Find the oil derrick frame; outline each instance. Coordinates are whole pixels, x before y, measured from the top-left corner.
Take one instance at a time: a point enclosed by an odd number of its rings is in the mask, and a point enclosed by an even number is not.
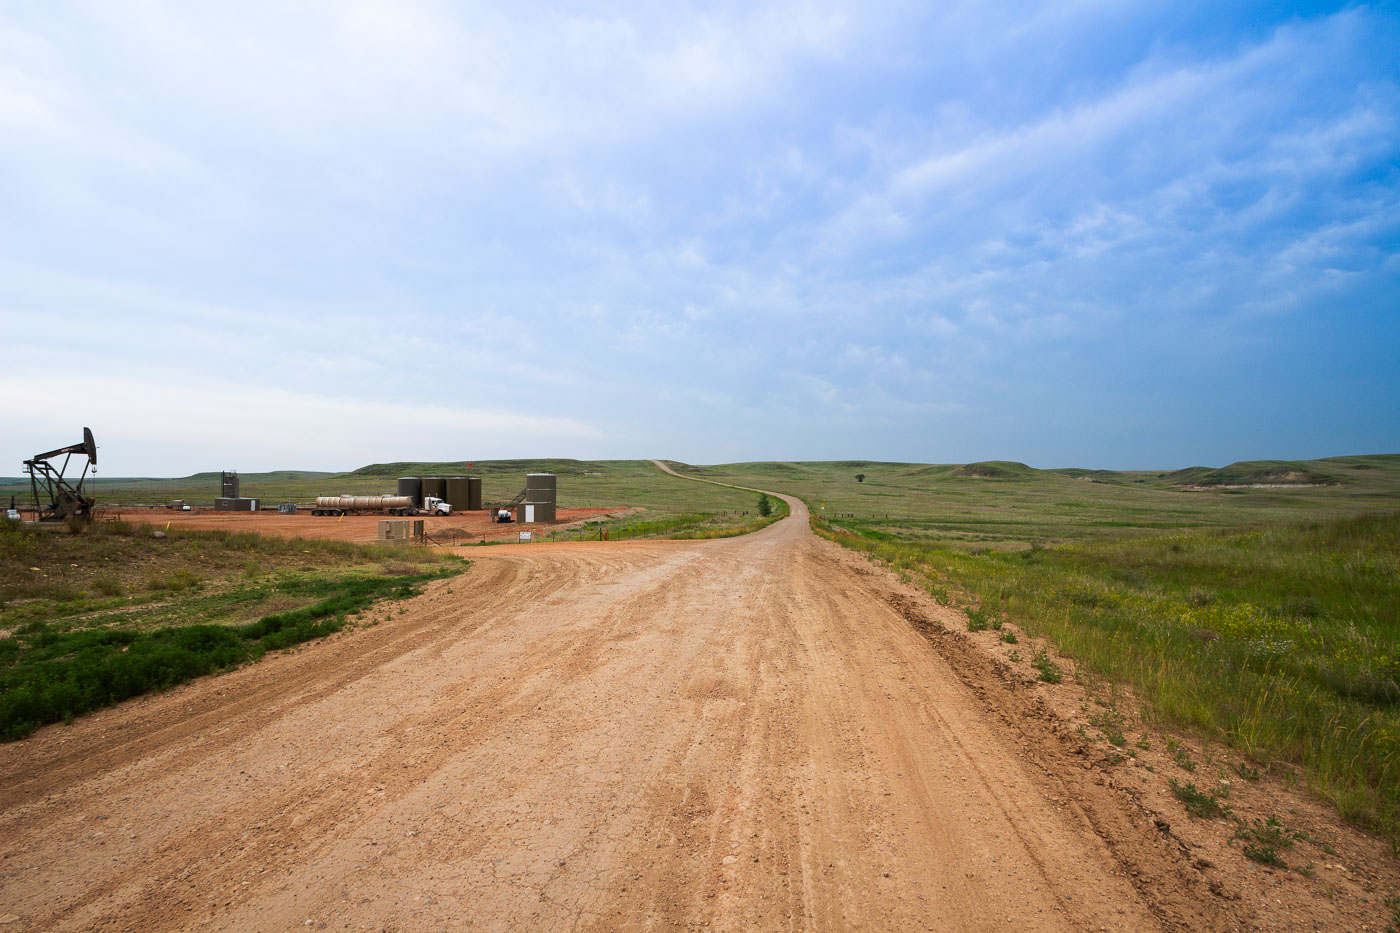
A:
[[[74,517],[90,519],[96,498],[84,494],[83,488],[90,469],[96,474],[96,447],[91,430],[84,427],[83,442],[36,455],[24,463],[24,469],[30,476],[35,512],[39,521],[62,521]],[[76,453],[85,456],[84,467],[75,486],[64,477],[71,459]],[[55,467],[50,461],[63,454],[64,459],[61,466]]]

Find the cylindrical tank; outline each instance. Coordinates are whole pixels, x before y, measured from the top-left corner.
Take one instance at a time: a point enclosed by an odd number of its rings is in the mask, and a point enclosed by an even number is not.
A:
[[[363,510],[405,509],[415,507],[412,498],[407,496],[321,496],[316,498],[316,509]]]
[[[469,509],[469,482],[467,477],[459,476],[448,476],[445,481],[445,499],[452,507],[454,512]]]
[[[415,506],[422,506],[422,481],[420,477],[401,477],[397,479],[396,490],[398,496],[406,496],[412,499]]]
[[[431,496],[441,499],[446,499],[446,491],[445,487],[446,483],[445,477],[439,476],[425,476],[421,478],[421,493],[423,497],[423,502],[426,503],[426,499]]]
[[[482,481],[480,477],[468,477],[468,503],[466,508],[471,511],[482,510]]]
[[[532,473],[526,475],[526,495],[524,501],[532,503],[552,503],[556,502],[557,483],[555,474],[543,473]]]

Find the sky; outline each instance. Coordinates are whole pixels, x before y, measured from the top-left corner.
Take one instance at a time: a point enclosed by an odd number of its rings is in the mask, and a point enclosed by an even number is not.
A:
[[[547,457],[676,459],[686,461],[861,459],[953,463],[1009,458],[1041,467],[1159,468],[1400,451],[1400,12],[1395,5],[1151,2],[500,3],[326,0],[214,2],[11,0],[0,7],[0,474],[20,475],[22,459],[96,433],[100,475],[176,476],[204,470],[351,469],[369,462]]]

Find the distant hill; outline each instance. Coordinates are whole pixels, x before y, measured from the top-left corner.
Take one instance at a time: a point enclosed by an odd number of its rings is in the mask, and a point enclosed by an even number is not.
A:
[[[605,472],[621,463],[632,463],[636,461],[587,461],[548,458],[484,461],[466,461],[446,462],[398,462],[370,464],[341,475],[357,477],[385,477],[477,475],[504,473],[548,472],[560,475],[576,475]]]
[[[1315,469],[1316,461],[1242,461],[1220,468],[1192,467],[1170,473],[1166,478],[1171,485],[1204,487],[1269,485],[1294,486],[1339,485],[1346,481],[1334,472]]]
[[[966,464],[955,470],[953,475],[966,478],[989,479],[1027,479],[1043,472],[1020,462],[1010,461],[987,461]]]
[[[311,480],[343,475],[335,472],[286,470],[277,470],[261,473],[238,473],[241,482],[255,482]],[[207,471],[175,479],[179,481],[192,483],[207,482],[217,485],[221,479],[221,472]]]
[[[1061,468],[1044,471],[1075,479],[1117,483],[1130,481],[1131,477],[1126,473],[1121,471],[1075,468]]]

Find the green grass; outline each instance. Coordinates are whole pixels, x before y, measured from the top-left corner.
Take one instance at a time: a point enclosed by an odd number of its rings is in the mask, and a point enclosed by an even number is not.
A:
[[[1217,791],[1203,791],[1197,788],[1194,783],[1182,783],[1173,778],[1168,780],[1168,785],[1173,794],[1183,805],[1189,815],[1194,818],[1211,819],[1230,815],[1230,806],[1221,803],[1222,795]]]
[[[984,631],[990,627],[990,623],[986,611],[980,608],[973,607],[966,610],[967,624],[967,629],[974,632],[979,631]]]
[[[1157,719],[1229,743],[1253,761],[1297,766],[1307,784],[1347,816],[1393,837],[1400,831],[1400,541],[1400,511],[1316,521],[1283,523],[1245,530],[1181,532],[1160,536],[1089,540],[1030,552],[966,551],[954,546],[902,541],[817,521],[821,533],[885,560],[895,570],[916,573],[1018,623],[1027,633],[1045,636],[1091,672],[1134,685]],[[1180,749],[1179,764],[1190,771],[1195,765]],[[1050,659],[1036,655],[1043,679]]]
[[[736,507],[715,511],[671,511],[666,508],[643,508],[621,515],[587,521],[579,528],[561,532],[563,540],[592,540],[606,532],[609,540],[627,540],[641,538],[666,538],[674,540],[693,540],[732,537],[756,531],[788,515],[790,509],[782,499],[763,497],[756,501],[752,494],[736,490],[722,490],[733,494]],[[667,476],[668,480],[705,491],[717,488],[708,484]],[[760,501],[767,501],[768,515],[763,514]],[[648,462],[647,466],[658,475],[666,476]],[[679,489],[670,491],[674,493],[685,492]]]
[[[680,473],[792,494],[805,499],[815,515],[867,536],[902,542],[928,542],[969,551],[982,549],[1015,550],[1097,539],[1176,534],[1182,531],[1238,528],[1264,523],[1309,520],[1391,509],[1400,505],[1400,455],[1377,455],[1294,462],[1264,461],[1236,464],[1215,471],[1202,467],[1181,471],[1123,472],[1074,469],[1042,470],[1004,461],[959,466],[861,461],[744,463],[709,466],[673,465]],[[1332,485],[1289,488],[1194,488],[1210,474],[1221,481],[1271,478],[1259,472],[1275,469],[1325,477]]]
[[[756,509],[719,512],[674,512],[646,510],[585,522],[581,527],[561,532],[560,540],[594,540],[606,531],[608,540],[628,540],[642,538],[666,538],[674,540],[691,540],[730,537],[751,533],[788,515],[788,506],[781,500],[774,500],[771,515],[765,518],[757,517]]]
[[[44,724],[69,719],[122,700],[257,660],[266,653],[340,630],[348,617],[382,600],[412,596],[423,582],[459,573],[467,563],[426,549],[371,547],[335,542],[271,539],[214,532],[178,532],[159,539],[141,526],[99,525],[78,536],[59,529],[31,530],[0,522],[0,567],[8,582],[0,590],[0,740],[16,739]]]
[[[29,734],[40,725],[64,720],[149,692],[162,690],[194,678],[258,660],[265,652],[290,646],[338,631],[348,615],[363,610],[382,598],[404,598],[418,593],[417,584],[459,572],[453,567],[425,573],[390,577],[345,576],[281,581],[274,588],[281,593],[313,596],[315,601],[292,610],[269,614],[245,625],[203,624],[167,626],[149,630],[109,626],[69,629],[41,621],[24,627],[0,643],[0,739],[13,740]]]

